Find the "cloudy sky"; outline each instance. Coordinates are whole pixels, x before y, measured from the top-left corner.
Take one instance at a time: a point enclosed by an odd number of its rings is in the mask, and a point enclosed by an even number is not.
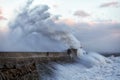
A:
[[[91,0],[93,1],[89,0],[63,0],[65,1],[61,0],[34,0],[33,6],[35,5],[44,4],[48,5],[50,8],[50,10],[49,10],[51,14],[56,15],[62,16],[60,17],[63,19],[69,19],[74,20],[79,22],[83,22],[100,21],[107,21],[120,22],[120,15],[119,17],[120,11],[119,12],[120,8],[120,0]],[[1,14],[7,18],[9,18],[13,17],[13,12],[17,11],[24,4],[26,0],[0,0],[0,14]]]
[[[120,14],[120,0],[34,0],[34,2],[31,7],[33,7],[37,5],[42,5],[44,4],[49,6],[50,7],[49,12],[52,14],[50,15],[55,15],[60,19],[56,21],[58,22],[62,22],[71,27],[73,27],[78,30],[78,31],[79,32],[74,34],[83,42],[83,45],[85,45],[86,49],[90,50],[94,48],[97,46],[99,49],[100,50],[101,50],[106,47],[106,51],[110,51],[111,50],[120,52],[120,46],[118,45],[120,42]],[[24,5],[27,0],[0,0],[0,31],[4,31],[3,32],[7,31],[7,22],[8,22],[13,19],[16,12],[19,12],[20,8]],[[92,47],[92,48],[90,48],[91,46],[89,45],[92,45]],[[106,46],[103,45],[106,43]],[[95,45],[94,45],[91,44],[97,44]],[[99,44],[98,42],[99,40]]]

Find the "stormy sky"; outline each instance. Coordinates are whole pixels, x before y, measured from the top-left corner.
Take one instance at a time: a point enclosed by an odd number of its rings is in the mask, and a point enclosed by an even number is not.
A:
[[[54,16],[53,21],[58,24],[63,26],[67,26],[71,28],[70,31],[70,32],[74,34],[77,39],[80,40],[83,47],[84,48],[89,51],[108,52],[120,52],[120,14],[120,1],[118,0],[91,0],[93,1],[87,0],[53,0],[34,0],[31,7],[32,8],[37,5],[45,5],[49,6],[49,8],[48,12],[49,12],[51,16]],[[8,28],[8,23],[15,18],[16,14],[20,12],[20,10],[27,0],[0,0],[0,37],[1,35],[3,39],[3,34],[6,34],[9,29]],[[3,41],[0,39],[1,43]]]

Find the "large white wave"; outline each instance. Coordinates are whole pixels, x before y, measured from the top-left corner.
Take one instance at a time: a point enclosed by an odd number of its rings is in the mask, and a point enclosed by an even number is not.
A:
[[[51,17],[50,13],[48,11],[49,7],[46,5],[39,5],[33,8],[30,8],[31,5],[33,0],[28,0],[28,1],[24,7],[23,7],[15,18],[15,19],[11,21],[9,25],[9,30],[10,28],[9,34],[6,39],[2,44],[4,45],[2,49],[4,51],[61,51],[65,50],[69,48],[74,48],[78,50],[78,55],[80,59],[81,62],[82,60],[82,63],[92,64],[92,65],[97,64],[101,63],[99,62],[105,63],[105,58],[102,58],[102,56],[95,54],[87,54],[86,51],[81,48],[81,45],[79,40],[72,34],[70,30],[71,28],[67,26],[62,26],[54,22],[52,18]]]

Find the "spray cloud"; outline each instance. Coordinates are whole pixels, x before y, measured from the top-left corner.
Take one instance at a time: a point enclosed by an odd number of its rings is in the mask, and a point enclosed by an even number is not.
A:
[[[85,63],[91,60],[92,63],[96,62],[95,64],[100,62],[99,56],[98,54],[96,58],[96,54],[88,55],[81,47],[80,41],[76,39],[74,35],[72,35],[70,31],[69,31],[65,29],[69,27],[67,26],[62,26],[54,22],[51,18],[51,16],[49,12],[48,11],[49,7],[46,5],[37,6],[31,9],[30,10],[30,5],[31,5],[33,0],[28,0],[27,4],[24,7],[21,11],[11,23],[10,21],[9,27],[10,29],[9,34],[4,42],[2,46],[3,47],[2,50],[5,51],[54,51],[52,50],[56,51],[65,50],[69,48],[73,48],[78,49],[78,57],[79,55],[82,62],[82,59],[84,63]],[[54,44],[55,46],[52,45]],[[4,44],[4,48],[3,46]],[[1,49],[1,45],[0,47]]]
[[[56,51],[65,50],[69,48],[77,48],[77,49],[81,47],[80,43],[74,36],[70,31],[70,28],[67,26],[62,25],[55,23],[51,16],[51,15],[48,11],[49,7],[46,5],[39,5],[32,8],[31,7],[33,0],[28,0],[28,1],[16,16],[14,20],[10,21],[8,26],[9,28],[9,30],[8,35],[7,35],[5,40],[3,42],[1,39],[1,43],[0,47],[2,47],[1,50],[2,51],[50,51],[55,51],[56,48]],[[49,47],[53,46],[54,48],[55,49]]]
[[[22,9],[21,13],[18,14],[13,22],[11,22],[10,26],[10,30],[11,28],[12,32],[15,32],[16,29],[19,28],[21,29],[20,38],[18,39],[22,39],[29,35],[33,33],[38,33],[48,37],[52,39],[57,40],[62,42],[68,46],[70,47],[68,48],[78,48],[76,49],[80,48],[80,42],[69,32],[65,30],[64,27],[57,27],[59,26],[53,22],[50,16],[50,12],[49,14],[47,10],[50,8],[46,5],[37,6],[32,9],[29,8],[32,3],[32,0],[30,2],[29,0],[25,6],[26,7]],[[60,28],[64,28],[62,29]]]

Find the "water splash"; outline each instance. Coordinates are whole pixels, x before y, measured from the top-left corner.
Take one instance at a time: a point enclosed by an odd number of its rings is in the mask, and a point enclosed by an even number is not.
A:
[[[62,26],[58,24],[53,21],[49,12],[48,11],[49,7],[46,5],[40,5],[33,7],[35,8],[30,8],[30,7],[32,4],[33,0],[28,0],[28,1],[21,10],[20,14],[19,12],[18,14],[14,20],[10,22],[9,26],[10,30],[6,40],[5,39],[5,43],[3,43],[4,47],[3,50],[12,51],[62,51],[69,48],[74,48],[78,50],[78,54],[77,54],[81,61],[88,64],[91,62],[92,62],[92,65],[101,62],[105,63],[105,58],[101,58],[103,57],[95,53],[94,54],[88,53],[83,49],[81,48],[81,44],[79,40],[71,33],[69,29],[72,29],[68,27],[70,26]],[[52,48],[51,46],[52,44]]]
[[[71,33],[68,26],[61,26],[53,21],[49,12],[48,11],[49,7],[46,5],[39,5],[31,9],[29,8],[31,5],[33,0],[28,0],[27,4],[22,8],[20,13],[18,14],[14,20],[10,22],[9,27],[10,29],[9,34],[6,39],[2,44],[4,46],[2,50],[5,51],[62,51],[69,48],[74,48],[78,50],[78,54],[77,54],[79,58],[78,61],[81,64],[75,64],[75,66],[71,65],[73,64],[68,64],[70,65],[66,67],[71,69],[72,67],[76,69],[76,72],[79,67],[77,66],[81,66],[92,67],[96,65],[97,66],[101,64],[105,64],[107,59],[104,57],[96,53],[91,53],[87,52],[83,49],[81,48],[81,44],[79,40]],[[50,80],[52,80],[72,80],[74,79],[70,79],[67,75],[63,76],[66,79],[62,78],[58,79],[58,78],[59,76],[59,75],[57,75],[58,77],[56,78]],[[61,69],[64,68],[64,67],[58,64],[58,65]],[[70,74],[68,70],[66,73]],[[51,79],[49,78],[47,78],[46,80],[49,80]],[[62,71],[60,74],[64,74]]]

